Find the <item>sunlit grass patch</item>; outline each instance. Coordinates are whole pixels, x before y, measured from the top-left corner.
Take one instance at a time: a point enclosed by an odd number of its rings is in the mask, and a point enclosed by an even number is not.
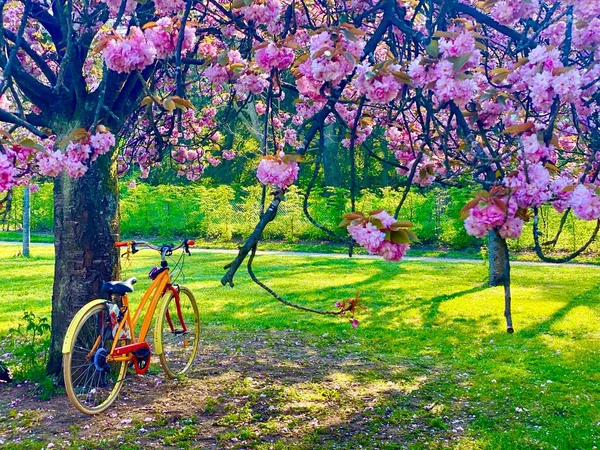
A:
[[[340,448],[357,448],[355,444],[382,448],[393,439],[402,439],[414,448],[434,448],[448,438],[454,448],[591,448],[600,442],[600,399],[598,365],[600,354],[600,268],[556,266],[514,266],[512,271],[515,335],[505,333],[503,288],[486,286],[486,266],[480,262],[469,264],[406,262],[392,264],[377,260],[262,255],[255,260],[255,274],[289,301],[314,308],[334,310],[334,303],[360,294],[367,311],[359,313],[360,326],[354,330],[345,319],[311,315],[281,305],[251,281],[242,265],[233,289],[219,285],[224,267],[233,255],[197,252],[185,260],[185,276],[179,280],[194,291],[200,307],[203,344],[217,355],[240,358],[250,351],[257,364],[272,366],[274,370],[301,374],[309,370],[316,376],[283,386],[272,380],[260,384],[235,371],[226,371],[213,381],[228,388],[227,395],[238,400],[238,410],[221,399],[203,403],[217,421],[227,414],[219,443],[248,437],[248,448],[260,448],[259,435],[277,434],[294,437],[286,448],[323,448],[340,437]],[[1,288],[0,338],[21,318],[24,307],[40,315],[50,315],[53,270],[52,247],[34,247],[32,260],[16,257],[19,245],[2,245],[0,251],[4,264]],[[149,283],[147,271],[160,262],[156,252],[140,252],[133,257],[131,267],[124,266],[123,276],[137,276],[139,280],[131,299],[134,306]],[[194,424],[179,424],[164,437],[164,445],[188,445]],[[260,348],[244,348],[248,341],[238,337],[255,335],[262,339]],[[321,367],[309,363],[319,355],[334,366],[320,374]],[[309,427],[296,416],[299,411],[320,421]],[[356,439],[349,442],[335,431],[348,426]],[[374,361],[391,369],[364,369],[363,361]],[[216,355],[199,373],[207,373],[221,362]],[[290,357],[274,362],[273,354],[284,348]],[[282,418],[280,427],[269,413]],[[230,345],[219,348],[221,338]],[[356,410],[366,410],[357,420]]]

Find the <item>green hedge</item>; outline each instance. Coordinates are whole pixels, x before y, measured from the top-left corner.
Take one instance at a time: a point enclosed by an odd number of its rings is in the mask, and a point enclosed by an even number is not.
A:
[[[249,237],[259,217],[261,186],[254,186],[236,190],[227,185],[208,187],[198,185],[180,186],[166,185],[156,186],[140,183],[133,189],[121,183],[121,229],[124,236],[163,237],[188,236],[225,241]],[[435,188],[422,192],[411,192],[406,199],[400,217],[415,222],[415,231],[423,243],[460,249],[481,245],[482,241],[467,235],[460,219],[460,208],[473,197],[471,192],[454,188],[443,189]],[[328,235],[311,224],[303,212],[303,191],[292,185],[281,204],[276,220],[267,226],[264,235],[265,239],[306,240],[327,240]],[[316,189],[310,196],[309,212],[317,222],[344,234],[345,232],[336,228],[344,212],[350,211],[349,191],[338,188]],[[52,200],[52,185],[48,183],[40,186],[40,191],[32,195],[32,230],[38,232],[51,232],[53,211]],[[366,212],[382,208],[393,212],[403,194],[391,188],[361,191],[355,209]],[[571,251],[586,242],[596,223],[575,220],[571,217],[567,220],[563,236],[557,245],[556,250]],[[22,191],[16,188],[10,220],[3,228],[20,229],[22,215]],[[541,229],[551,236],[557,228],[561,217],[550,208],[541,210]],[[527,223],[521,238],[509,242],[513,250],[533,249],[532,225]],[[592,250],[597,252],[598,246],[593,243]],[[267,193],[267,204],[270,198]]]

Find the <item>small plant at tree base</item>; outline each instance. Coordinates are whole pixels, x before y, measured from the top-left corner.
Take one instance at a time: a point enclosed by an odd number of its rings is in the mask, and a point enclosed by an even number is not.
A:
[[[45,368],[48,357],[48,351],[50,340],[50,325],[47,317],[40,317],[30,311],[25,311],[22,320],[25,323],[19,323],[16,328],[12,328],[9,330],[12,340],[10,344],[11,348],[10,357],[7,363],[12,366],[12,373],[16,381],[29,381],[38,383],[38,393],[41,399],[48,399],[55,391],[54,384],[52,378],[46,375]]]

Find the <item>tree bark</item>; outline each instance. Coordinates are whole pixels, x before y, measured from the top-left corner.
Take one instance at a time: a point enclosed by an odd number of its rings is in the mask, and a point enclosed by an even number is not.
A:
[[[116,278],[119,274],[119,255],[113,244],[119,236],[118,184],[116,166],[116,151],[101,156],[89,169],[83,177],[74,179],[64,173],[55,180],[54,189],[54,210],[55,266],[52,306],[52,335],[47,370],[49,374],[57,374],[61,372],[62,360],[61,347],[66,330],[72,318],[79,308],[92,299],[99,296],[102,282]]]
[[[504,285],[505,307],[504,314],[506,319],[507,329],[507,333],[513,333],[514,330],[512,322],[511,305],[510,276],[510,262],[507,244],[505,239],[499,235],[498,230],[493,230],[488,233],[489,278],[489,285],[492,286]]]
[[[31,230],[30,221],[30,188],[26,185],[24,189],[23,200],[23,212],[22,235],[22,253],[24,257],[30,257],[30,228]]]

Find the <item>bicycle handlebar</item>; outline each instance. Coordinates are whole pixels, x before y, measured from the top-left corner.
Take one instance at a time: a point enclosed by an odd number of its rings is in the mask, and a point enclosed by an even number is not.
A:
[[[131,246],[134,253],[136,252],[138,247],[141,246],[154,250],[161,252],[162,259],[166,255],[173,251],[183,248],[190,255],[189,247],[195,245],[195,241],[193,240],[184,239],[183,242],[175,247],[173,244],[164,244],[160,247],[150,243],[146,241],[119,241],[114,243],[114,246],[118,248]]]

